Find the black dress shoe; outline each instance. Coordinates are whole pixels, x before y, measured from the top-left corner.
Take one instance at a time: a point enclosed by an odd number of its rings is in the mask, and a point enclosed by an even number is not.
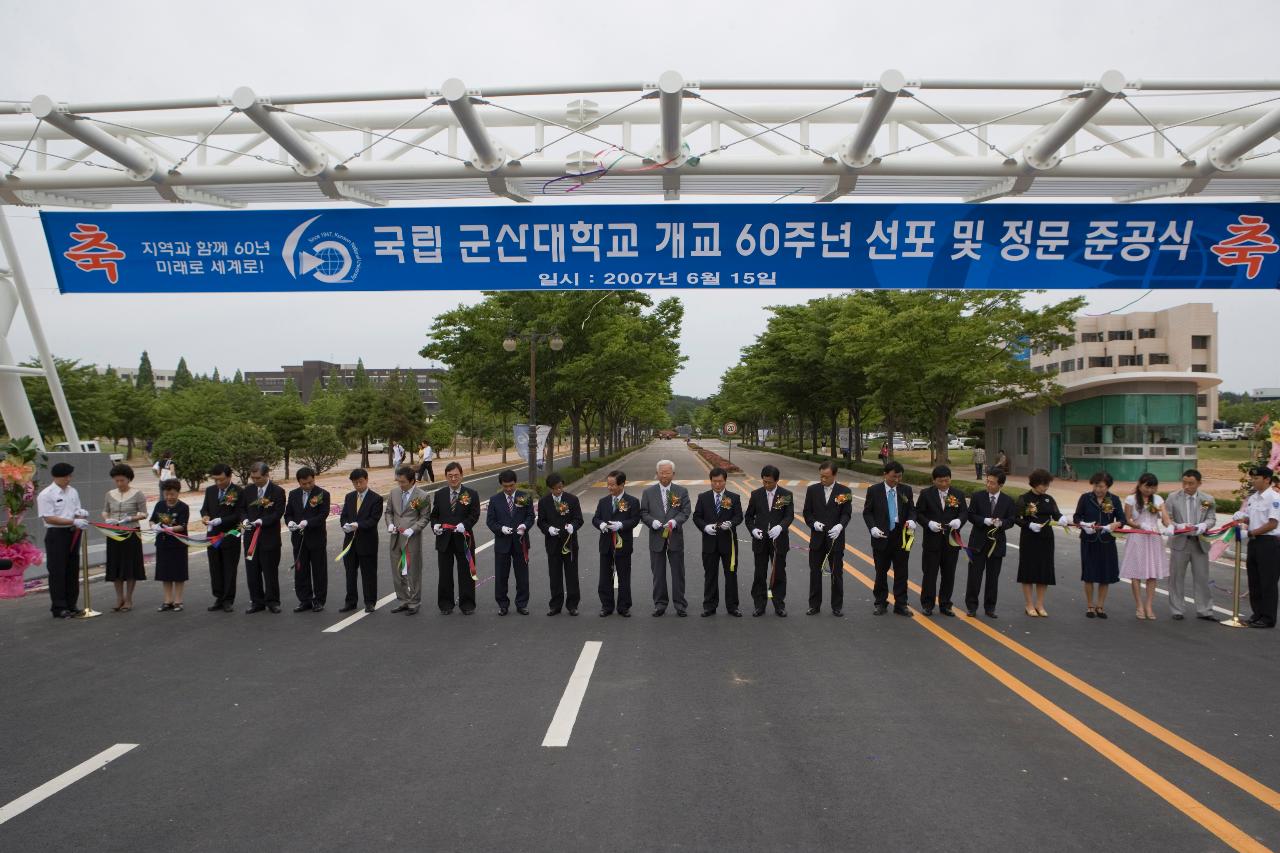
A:
[[[965,614],[969,617],[976,617],[976,609],[967,609]]]
[[[305,603],[300,603],[292,609],[296,613],[305,612],[309,612],[313,610],[313,605],[310,601]],[[392,612],[397,612],[406,609],[408,605],[403,605]]]
[[[571,616],[575,616],[579,613],[578,612],[576,608],[569,608],[567,613]]]
[[[461,612],[463,616],[469,616],[474,614],[475,610],[474,609],[462,609]]]
[[[69,614],[72,612],[68,610],[62,610],[51,613],[52,618],[59,619],[69,618]]]
[[[547,611],[547,616],[553,616],[557,615],[561,612],[561,608],[554,608]]]
[[[687,611],[685,610],[677,610],[676,613],[678,617],[687,617]]]
[[[1275,628],[1275,625],[1265,620],[1259,620],[1255,621],[1248,622],[1248,627],[1252,628],[1267,629]]]
[[[776,609],[776,615],[779,617],[786,617],[787,613],[785,607],[781,607]]]
[[[742,615],[741,610],[737,608],[735,608],[728,610],[728,615],[735,617],[741,617]]]
[[[600,617],[608,617],[613,611],[606,609],[601,609],[600,613]]]
[[[629,618],[631,615],[629,608],[628,610],[619,610],[618,615],[625,618]]]
[[[878,604],[875,604],[873,610],[873,614],[878,616],[883,615],[887,612],[887,605],[882,603]]]
[[[1181,621],[1185,619],[1184,615],[1179,613],[1174,613],[1171,618],[1175,621]]]
[[[833,616],[838,617],[844,616],[842,610],[833,608],[831,612]]]
[[[375,612],[375,606],[371,604],[365,606],[364,611],[366,613],[371,613]]]
[[[277,604],[268,604],[267,607],[270,612],[274,614],[277,614],[281,612],[281,607]]]
[[[408,615],[416,615],[419,611],[419,606],[410,606],[407,610]],[[322,609],[321,607],[317,610]]]
[[[753,616],[758,617],[763,615],[766,609],[762,607],[758,607],[753,610]]]
[[[701,617],[706,617],[713,616],[716,612],[713,610],[705,609],[700,613]]]
[[[806,615],[816,615],[820,612],[820,608],[815,607],[811,607],[806,611]]]
[[[208,607],[207,610],[209,612],[213,612],[222,610],[223,606],[221,602],[216,602]]]
[[[398,613],[403,612],[409,609],[409,604],[402,602],[390,611],[392,613]],[[299,607],[294,609],[296,613],[303,609],[310,609],[309,606],[305,608],[300,604]]]
[[[313,605],[312,610],[317,613],[324,611],[326,605],[317,603]]]
[[[499,607],[499,615],[504,616],[508,615],[508,607]]]
[[[222,608],[223,612],[230,613],[234,612],[234,607],[232,603],[225,603]]]
[[[354,611],[358,608],[356,604],[343,604],[345,605],[338,610],[339,613],[345,613]]]
[[[986,616],[992,619],[997,619],[998,617],[994,609],[985,611]],[[1105,618],[1105,615],[1099,612],[1099,618]]]
[[[927,616],[933,616],[933,607],[923,607],[922,610],[923,614]],[[895,611],[896,613],[896,608]]]
[[[908,607],[904,606],[901,607],[895,606],[894,611],[895,615],[904,616],[908,618],[912,618],[914,614]]]
[[[520,615],[524,615],[528,616],[530,611],[526,608],[521,607],[516,607],[517,611]]]
[[[1211,615],[1197,615],[1196,619],[1203,620],[1213,622],[1219,622],[1218,618],[1214,615],[1210,614]]]
[[[451,615],[453,612],[453,608],[447,608],[440,611],[442,615]]]
[[[264,605],[252,605],[244,610],[246,614],[251,614],[263,611],[266,609]]]
[[[665,612],[665,608],[657,608],[650,614],[654,617],[661,617]]]
[[[951,606],[947,606],[939,608],[939,612],[943,615],[949,617],[954,617],[955,614]]]

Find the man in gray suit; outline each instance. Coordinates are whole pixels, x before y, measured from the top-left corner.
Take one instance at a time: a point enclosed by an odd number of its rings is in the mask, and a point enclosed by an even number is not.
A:
[[[674,475],[674,463],[664,459],[657,463],[656,471],[658,483],[647,487],[642,494],[640,508],[642,524],[649,528],[649,548],[653,583],[654,617],[663,616],[670,600],[674,602],[678,616],[686,617],[683,526],[692,513],[692,503],[687,489],[671,482]],[[669,560],[671,571],[671,585],[669,598],[666,567]]]
[[[1189,561],[1192,570],[1193,594],[1197,618],[1208,621],[1218,621],[1214,615],[1209,580],[1207,548],[1199,538],[1216,521],[1216,502],[1213,497],[1199,491],[1202,479],[1199,470],[1189,469],[1182,475],[1182,491],[1169,495],[1165,505],[1175,528],[1195,526],[1195,531],[1173,536],[1170,541],[1169,604],[1175,621],[1184,619],[1185,599],[1184,590],[1186,568]]]
[[[396,469],[396,484],[386,499],[384,515],[390,537],[390,557],[394,587],[399,603],[391,612],[407,612],[411,615],[418,613],[421,603],[422,550],[420,533],[429,523],[430,503],[428,495],[415,486],[414,470],[406,465]]]

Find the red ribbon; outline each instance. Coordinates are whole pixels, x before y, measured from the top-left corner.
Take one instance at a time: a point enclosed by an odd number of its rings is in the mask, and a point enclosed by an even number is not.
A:
[[[463,531],[464,539],[466,546],[466,551],[469,571],[473,581],[479,580],[476,568],[473,549],[474,547],[474,541],[470,531]],[[451,524],[441,524],[442,530],[456,531],[457,525]],[[527,560],[527,551],[526,553],[526,562]]]
[[[261,526],[257,526],[251,539],[246,554],[246,560],[253,559],[256,551],[256,547],[262,528]]]

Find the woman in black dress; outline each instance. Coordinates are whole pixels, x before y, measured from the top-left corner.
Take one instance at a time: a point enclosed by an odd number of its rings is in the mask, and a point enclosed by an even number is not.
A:
[[[1073,519],[1080,528],[1082,578],[1087,603],[1086,618],[1107,618],[1104,608],[1110,585],[1119,581],[1119,562],[1116,541],[1111,531],[1123,524],[1125,519],[1122,502],[1109,491],[1114,481],[1110,473],[1098,472],[1090,477],[1092,491],[1080,497]],[[1095,607],[1095,583],[1098,587]]]
[[[183,587],[188,578],[188,546],[170,534],[186,535],[190,508],[179,499],[182,483],[174,478],[161,482],[162,500],[157,503],[150,519],[154,529],[158,531],[155,542],[155,578],[163,583],[164,603],[159,607],[159,611],[183,611]]]
[[[1055,500],[1047,494],[1047,489],[1054,477],[1045,469],[1035,469],[1029,476],[1030,491],[1020,496],[1016,503],[1017,511],[1017,523],[1022,529],[1019,545],[1019,560],[1016,581],[1022,585],[1025,601],[1025,611],[1028,616],[1048,617],[1044,602],[1047,586],[1056,584],[1054,565],[1054,534],[1050,523],[1064,521]]]
[[[106,493],[102,515],[104,523],[128,529],[109,536],[106,544],[105,579],[114,583],[118,604],[112,609],[116,612],[132,611],[134,589],[137,581],[146,579],[142,543],[136,531],[140,531],[140,521],[146,518],[146,499],[141,490],[133,487],[134,471],[127,464],[115,464],[108,473],[117,488]],[[117,535],[124,535],[124,539],[116,539]]]

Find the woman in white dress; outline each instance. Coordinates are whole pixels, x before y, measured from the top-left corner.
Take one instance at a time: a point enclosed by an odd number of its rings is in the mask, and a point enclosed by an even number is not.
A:
[[[1164,546],[1165,535],[1131,534],[1126,537],[1123,557],[1119,576],[1130,580],[1138,619],[1155,620],[1153,601],[1158,580],[1169,576],[1169,561]],[[1173,529],[1162,499],[1157,493],[1158,480],[1152,473],[1143,473],[1139,479],[1135,493],[1125,499],[1124,506],[1128,527],[1165,534]]]

